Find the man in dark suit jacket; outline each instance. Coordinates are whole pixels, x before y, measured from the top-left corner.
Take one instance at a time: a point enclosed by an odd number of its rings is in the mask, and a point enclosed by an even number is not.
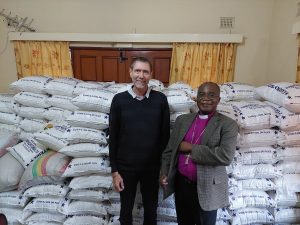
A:
[[[211,82],[206,82],[199,87],[197,97],[198,113],[185,114],[177,118],[175,125],[167,146],[163,153],[162,158],[160,183],[165,188],[165,198],[175,192],[175,200],[178,224],[181,225],[214,225],[216,221],[217,209],[228,205],[228,177],[226,171],[226,166],[232,162],[236,146],[238,127],[235,121],[215,111],[220,100],[220,90],[218,84]]]

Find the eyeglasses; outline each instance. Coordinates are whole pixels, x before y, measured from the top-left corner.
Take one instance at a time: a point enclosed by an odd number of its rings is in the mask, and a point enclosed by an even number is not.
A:
[[[200,92],[199,94],[198,92],[197,99],[199,100],[203,100],[205,97],[209,100],[214,100],[220,97],[218,96],[220,95],[218,95],[214,93],[208,93]]]

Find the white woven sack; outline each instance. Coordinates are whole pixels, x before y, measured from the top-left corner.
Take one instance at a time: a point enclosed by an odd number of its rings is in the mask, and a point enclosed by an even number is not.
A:
[[[53,95],[47,99],[46,102],[52,106],[52,107],[56,107],[64,109],[71,111],[79,110],[78,109],[78,107],[74,105],[71,101],[73,98],[74,97],[64,96],[57,95]]]
[[[55,222],[51,222],[45,221],[33,222],[33,221],[26,224],[28,225],[63,225],[61,223]]]
[[[63,109],[55,107],[51,107],[44,111],[43,116],[46,119],[53,122],[57,122],[64,121],[72,112],[68,110]]]
[[[87,111],[74,111],[70,116],[66,118],[66,120],[71,126],[78,127],[83,127],[102,130],[104,129],[107,129],[109,125],[109,118],[108,114],[103,113],[99,112]]]
[[[23,194],[23,196],[28,197],[65,197],[66,195],[70,190],[71,189],[67,186],[62,184],[42,184],[40,185],[34,186],[27,189],[26,190]]]
[[[275,166],[268,164],[248,165],[240,165],[238,164],[234,166],[232,174],[234,178],[239,179],[245,179],[264,178],[269,178],[269,179],[273,178],[277,178],[281,176],[282,176],[282,174]]]
[[[0,130],[0,157],[7,153],[6,147],[7,148],[16,145],[18,141],[18,136],[16,132],[11,132]]]
[[[282,161],[277,164],[276,165],[277,169],[283,174],[300,174],[300,162],[294,161],[290,161],[284,162],[286,161]]]
[[[105,219],[105,217],[103,216],[90,215],[86,214],[87,215],[76,215],[68,217],[64,223],[64,225],[75,225],[73,224],[80,225],[92,225],[99,224],[103,225],[108,223]]]
[[[46,184],[62,184],[64,178],[61,176],[64,172],[70,161],[69,157],[62,154],[54,151],[49,150],[43,154],[39,157],[31,164],[27,167],[19,183],[19,189],[23,190],[37,185]]]
[[[280,143],[280,141],[284,139],[284,136],[282,132],[276,130],[268,129],[261,129],[263,130],[258,130],[252,131],[242,130],[239,134],[237,140],[237,146],[246,148],[247,147],[256,147],[269,146],[274,145]]]
[[[277,187],[274,182],[270,179],[263,178],[257,179],[250,179],[240,180],[236,180],[233,178],[231,178],[229,184],[229,191],[230,193],[234,193],[238,191],[244,190],[248,190],[267,191],[271,191],[276,190]]]
[[[73,200],[87,201],[94,202],[101,202],[106,201],[108,200],[108,196],[107,193],[100,189],[80,189],[76,190],[71,190],[68,194],[68,198],[72,199]]]
[[[22,175],[24,172],[24,168],[11,154],[7,153],[5,155],[0,158],[0,192],[5,191],[15,190],[17,187]]]
[[[300,86],[297,84],[286,82],[282,82],[280,83],[272,83],[259,87],[255,89],[255,92],[263,98],[271,102],[279,105],[282,106],[288,110],[292,112],[299,113],[300,111],[300,96],[299,94],[300,90]]]
[[[163,83],[159,80],[155,79],[150,79],[148,85],[150,88],[155,90],[160,91],[164,89],[165,88]]]
[[[32,138],[30,138],[12,147],[7,148],[7,149],[9,152],[11,154],[22,164],[24,168],[28,167],[30,163],[31,163],[38,157],[46,151],[46,150],[45,146],[44,146],[34,139]]]
[[[114,215],[109,218],[109,220],[108,225],[120,225],[119,216]],[[133,217],[132,222],[133,225],[138,225],[143,224],[143,220],[144,219],[140,218]],[[158,217],[157,224],[158,225],[177,225],[177,223],[172,222],[168,222],[160,221]]]
[[[235,193],[231,193],[229,196],[229,209],[232,210],[249,207],[262,208],[274,208],[276,204],[275,203],[275,202],[266,192],[262,191],[247,190],[243,190]]]
[[[120,214],[120,202],[114,202],[110,204],[107,208],[107,212],[111,215],[115,216],[119,216]]]
[[[175,122],[178,116],[179,118],[179,116],[184,114],[188,114],[191,112],[171,112],[170,117],[170,124],[171,128],[173,128],[175,124]]]
[[[57,125],[52,128],[48,129],[47,129],[39,133],[35,133],[34,135],[35,139],[36,139],[45,146],[53,150],[57,151],[66,146],[70,143],[69,142],[63,138],[65,133],[68,128],[64,125],[60,126]]]
[[[97,111],[105,113],[109,113],[112,100],[115,94],[111,92],[106,90],[99,90],[97,91],[87,91],[72,99],[72,103],[77,106],[82,110],[93,111]]]
[[[226,91],[228,98],[232,100],[236,100],[255,99],[255,94],[254,89],[255,87],[250,85],[236,82],[229,82],[221,85],[224,90]]]
[[[299,161],[300,159],[300,146],[291,146],[289,147],[283,147],[277,148],[277,157],[279,160],[288,161]]]
[[[267,104],[257,101],[233,101],[229,103],[231,105],[236,117],[237,117],[237,122],[240,127],[244,129],[251,130],[255,130],[271,128],[270,121],[271,113],[272,111]]]
[[[60,205],[59,211],[65,215],[79,215],[86,214],[99,216],[103,216],[107,215],[106,208],[102,203],[94,202],[81,201],[73,200],[67,198],[62,201]]]
[[[25,220],[26,225],[27,224],[30,223],[34,223],[39,224],[44,222],[48,222],[48,223],[52,222],[56,223],[63,224],[63,223],[66,219],[65,215],[58,213],[34,213]]]
[[[217,220],[215,225],[230,225],[231,223],[227,220]],[[175,225],[178,223],[174,223]],[[169,223],[165,224],[168,225],[168,224]]]
[[[282,146],[289,146],[300,145],[300,132],[299,130],[297,131],[285,131],[287,132],[282,131],[282,133],[284,137],[284,138],[278,141],[278,144]]]
[[[223,86],[224,85],[219,85],[220,89],[220,99],[221,97],[220,102],[227,102],[232,100],[232,96],[229,96]]]
[[[166,89],[162,91],[167,97],[168,102],[170,109],[171,113],[172,111],[179,112],[184,112],[188,111],[196,104],[186,92],[182,90],[170,89]]]
[[[99,174],[108,174],[111,172],[111,168],[109,166],[109,162],[108,157],[86,157],[84,158],[75,158],[70,162],[63,175],[63,177],[75,177],[92,174],[98,173]]]
[[[64,200],[60,198],[35,198],[31,200],[31,201],[24,209],[24,211],[28,211],[40,213],[56,213],[60,212],[58,210],[60,206],[60,203]]]
[[[18,103],[24,106],[40,108],[47,108],[51,106],[51,105],[46,102],[48,95],[43,94],[39,94],[28,92],[20,92],[14,96],[14,100]]]
[[[244,129],[251,130],[255,130],[271,128],[270,121],[271,114],[269,106],[263,102],[253,101],[245,102],[247,101],[233,102],[235,101],[231,102],[232,108],[237,116],[237,121],[239,126]]]
[[[219,104],[217,106],[217,111],[222,114],[234,120],[238,123],[239,123],[239,114],[236,112],[234,110],[231,104],[227,102],[219,102]],[[199,110],[197,106],[197,111]]]
[[[274,214],[275,222],[278,223],[295,224],[300,223],[300,208],[284,207],[278,207],[280,208],[276,208],[276,211],[275,209]]]
[[[120,225],[119,216],[112,215],[109,219],[108,225]],[[143,220],[144,219],[140,218],[133,217],[132,220],[132,224],[134,225],[138,225],[143,224]],[[164,222],[159,220],[159,219],[158,217],[157,224],[158,225],[177,225],[177,223],[171,222]]]
[[[112,187],[112,178],[110,175],[104,176],[106,175],[88,175],[86,176],[74,177],[71,181],[69,185],[70,188],[74,189],[78,189],[97,188],[103,188],[108,189]]]
[[[278,178],[274,180],[274,182],[276,185],[278,190],[285,190],[285,192],[300,192],[300,174],[284,174],[283,176]]]
[[[109,221],[108,225],[120,225],[119,216],[111,216],[109,220]]]
[[[23,107],[18,107],[18,113],[17,111],[18,116],[23,117],[30,119],[39,119],[43,120],[44,118],[43,113],[47,110],[43,108],[27,107],[25,107],[21,106]]]
[[[90,143],[107,144],[107,141],[105,132],[98,130],[90,128],[76,127],[70,127],[64,133],[63,138],[71,144],[84,143]]]
[[[15,133],[16,133],[16,134],[20,132],[20,130],[17,125],[13,125],[5,124],[0,123],[0,132]]]
[[[45,85],[45,90],[48,94],[55,95],[69,96],[72,97],[73,95],[73,91],[77,83],[82,81],[77,79],[65,77],[61,78],[53,79]]]
[[[277,157],[277,152],[275,148],[271,146],[266,146],[265,147],[261,147],[241,148],[237,150],[235,155],[234,160],[238,163],[246,165],[253,165],[263,163],[268,164],[272,164],[276,163],[279,159]]]
[[[79,82],[81,83],[77,83],[73,91],[73,96],[77,96],[83,93],[84,92],[88,91],[99,90],[103,89],[104,86],[105,85],[97,82]]]
[[[107,206],[107,213],[111,215],[118,216],[120,215],[120,209],[121,207],[120,202],[114,202]],[[140,204],[135,204],[133,208],[133,209],[132,213],[134,218],[139,218],[143,217],[144,211],[143,206]],[[158,208],[157,211],[158,213]]]
[[[116,202],[120,202],[120,193],[112,189],[110,189],[107,194],[108,194],[109,201],[112,203]]]
[[[13,113],[8,113],[0,112],[0,123],[11,125],[18,125],[20,122],[22,118],[19,116]]]
[[[66,146],[59,150],[60,153],[73,157],[94,157],[104,155],[108,155],[109,153],[108,145],[95,144],[89,143],[80,143],[78,144],[70,145]]]
[[[258,224],[273,224],[274,222],[274,218],[273,216],[267,209],[263,208],[244,208],[242,209],[241,209],[234,211],[232,218],[232,225],[239,225]]]
[[[108,82],[96,82],[99,84],[103,85],[103,88],[106,88],[110,86],[111,85],[116,84],[116,82],[114,81],[110,81]]]
[[[168,86],[168,89],[182,90],[186,92],[190,97],[194,91],[193,90],[191,86],[186,83],[182,81],[177,81],[179,82],[172,83],[172,84]]]
[[[21,191],[10,191],[8,192],[0,192],[0,207],[17,208],[22,208],[29,202],[29,198],[24,196]]]
[[[163,188],[160,187],[159,189],[158,204],[159,207],[167,208],[171,208],[175,209],[175,201],[174,196],[173,194],[167,198],[165,199],[164,200],[163,191],[164,193]]]
[[[118,93],[128,90],[128,88],[133,84],[123,83],[114,83],[116,84],[112,84],[105,88],[105,90],[106,90],[110,92],[115,93],[115,94]]]
[[[279,192],[277,191],[275,195],[276,206],[277,205],[279,207],[295,207],[299,208],[300,206],[300,193],[292,192]]]
[[[19,222],[22,221],[23,217],[23,210],[19,208],[0,208],[0,213],[5,215],[7,219],[9,225],[16,225],[23,224]],[[31,214],[27,214],[25,215],[29,215]]]
[[[271,114],[270,121],[271,126],[276,126],[283,130],[299,130],[300,126],[300,119],[298,114],[291,112],[286,109],[282,106],[269,102],[266,101],[266,102],[270,107],[271,111],[272,110]]]
[[[176,220],[177,215],[176,213],[176,209],[169,208],[157,207],[157,215],[158,219],[169,220],[177,221]],[[141,216],[143,215],[142,213]]]
[[[217,220],[231,220],[232,218],[227,209],[225,208],[219,208],[217,211]]]
[[[22,130],[24,130],[28,132],[32,132],[32,133],[41,131],[42,130],[47,126],[47,122],[45,120],[33,119],[27,119],[25,118],[24,120],[20,121],[19,126]]]
[[[10,113],[14,113],[14,108],[16,103],[14,101],[13,96],[15,95],[9,94],[0,94],[0,112]]]
[[[25,130],[21,130],[18,136],[18,138],[22,141],[24,141],[28,139],[34,138],[34,133],[23,131]]]
[[[25,77],[18,80],[10,84],[10,87],[13,91],[18,92],[23,91],[32,92],[40,94],[42,94],[46,93],[45,90],[45,84],[46,84],[53,79],[48,77],[42,76],[32,76],[28,77]]]

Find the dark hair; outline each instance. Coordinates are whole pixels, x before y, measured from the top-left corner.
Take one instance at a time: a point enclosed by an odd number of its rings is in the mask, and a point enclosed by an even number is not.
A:
[[[150,71],[152,71],[152,64],[151,62],[148,58],[140,56],[138,57],[134,57],[131,63],[130,68],[133,69],[135,63],[137,62],[141,62],[149,64],[150,68]]]

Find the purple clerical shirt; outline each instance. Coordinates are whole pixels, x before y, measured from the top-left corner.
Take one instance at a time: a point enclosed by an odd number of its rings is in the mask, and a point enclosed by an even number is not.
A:
[[[198,145],[201,144],[201,139],[203,135],[205,127],[212,116],[214,114],[212,113],[208,115],[197,115],[185,136],[183,140],[189,143]],[[179,172],[190,180],[194,182],[198,181],[197,180],[197,166],[189,156],[190,155],[186,154],[180,153],[179,156],[177,168]]]

